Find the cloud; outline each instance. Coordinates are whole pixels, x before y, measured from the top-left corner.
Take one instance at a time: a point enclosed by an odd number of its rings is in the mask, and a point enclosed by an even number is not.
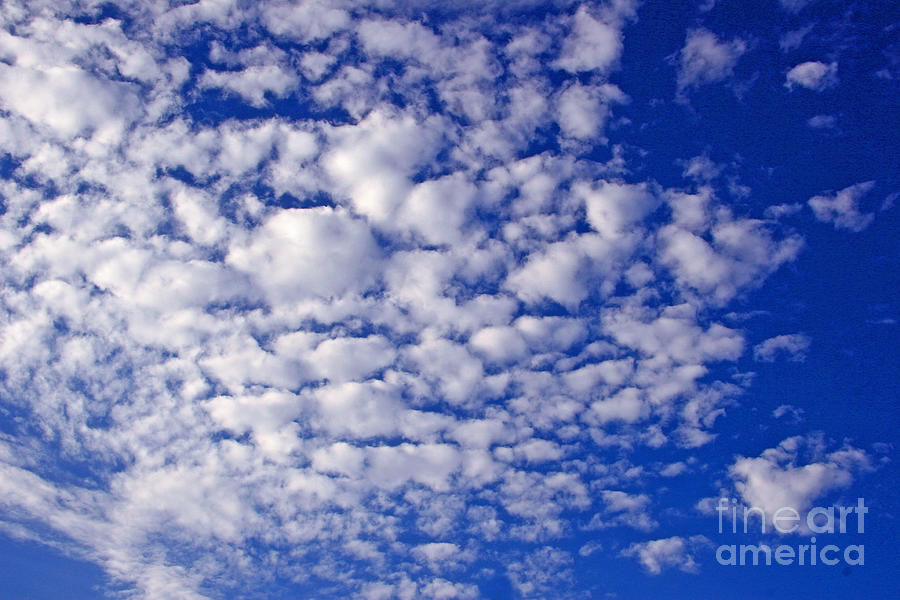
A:
[[[746,505],[762,509],[769,518],[780,508],[791,507],[801,513],[830,491],[849,486],[858,474],[871,468],[871,459],[864,451],[849,445],[827,453],[822,438],[814,436],[796,436],[784,440],[778,446],[766,450],[757,458],[738,457],[729,469],[729,473],[740,496]]]
[[[732,220],[726,218],[710,226],[710,240],[698,233],[674,224],[664,227],[660,232],[660,259],[673,273],[680,284],[714,296],[724,301],[733,297],[742,289],[752,287],[784,263],[795,259],[803,243],[797,236],[789,236],[779,240],[774,239],[768,226],[760,221],[749,219]],[[700,225],[703,207],[692,202],[690,208],[682,205],[688,198],[676,195],[673,199],[676,204],[676,214],[681,211],[682,219],[690,218],[690,223]],[[719,218],[727,215],[720,213]]]
[[[800,86],[814,91],[821,92],[838,84],[837,71],[837,63],[833,62],[829,64],[816,61],[809,61],[797,65],[787,72],[785,86],[791,90],[796,86]]]
[[[569,35],[565,38],[559,58],[555,62],[556,66],[571,73],[594,71],[607,72],[616,64],[622,52],[623,46],[621,32],[617,25],[606,22],[591,15],[586,6],[581,5],[572,19],[572,29]]]
[[[328,38],[336,32],[346,28],[350,25],[350,15],[339,6],[335,6],[331,3],[316,1],[298,4],[290,2],[271,2],[262,7],[262,21],[270,32],[276,35],[298,40],[302,42],[311,42]]]
[[[659,203],[645,184],[623,184],[606,181],[601,181],[598,186],[579,185],[575,190],[585,201],[588,223],[605,238],[619,238],[635,230],[635,225],[641,222]]]
[[[826,115],[816,115],[807,119],[807,124],[810,128],[822,130],[832,129],[836,128],[837,120],[834,115]]]
[[[38,126],[45,126],[64,138],[89,135],[109,135],[120,136],[123,128],[135,117],[138,109],[136,94],[129,84],[101,80],[73,66],[52,66],[35,68],[1,64],[0,69],[0,99],[5,109],[21,115]]]
[[[249,66],[239,71],[216,71],[208,70],[204,72],[199,81],[200,87],[209,88],[223,88],[239,95],[256,108],[267,105],[266,94],[270,93],[276,97],[284,97],[289,94],[298,83],[297,77],[278,66],[272,65],[264,66]]]
[[[232,243],[226,260],[228,264],[254,278],[274,305],[317,296],[326,298],[351,292],[361,292],[374,283],[373,267],[377,264],[380,251],[367,226],[344,212],[326,207],[305,209],[287,209],[279,211],[267,219],[256,236]],[[315,268],[326,258],[333,267],[326,271]]]
[[[728,41],[722,41],[713,33],[708,30],[700,28],[688,31],[685,43],[678,56],[678,65],[677,82],[679,94],[683,93],[686,89],[724,80],[730,77],[739,59],[748,49],[747,42],[738,38]]]
[[[809,199],[808,203],[818,221],[834,223],[835,229],[844,229],[854,232],[859,232],[865,229],[874,221],[875,215],[871,213],[864,213],[859,210],[859,202],[875,185],[875,181],[867,181],[847,187],[835,193],[815,196]]]
[[[625,557],[636,557],[650,575],[660,575],[664,570],[675,568],[688,573],[695,573],[699,571],[699,566],[691,551],[691,547],[703,543],[705,539],[700,536],[689,538],[675,536],[659,539],[633,544],[621,553]]]
[[[775,408],[772,414],[776,419],[780,419],[786,417],[793,423],[799,423],[803,421],[803,415],[805,411],[803,409],[790,405],[782,404]]]
[[[643,531],[650,531],[658,525],[650,515],[649,506],[651,502],[649,497],[643,493],[634,495],[619,491],[604,490],[601,495],[605,505],[604,511],[596,514],[587,525],[587,529],[603,529],[618,526],[624,526]]]
[[[608,115],[608,108],[600,91],[594,88],[575,84],[560,94],[558,102],[558,121],[563,134],[570,137],[586,140],[596,138],[600,135]]]
[[[783,52],[787,52],[799,48],[802,44],[804,39],[814,27],[814,23],[795,30],[790,31],[782,35],[778,45]],[[799,2],[795,2],[795,4],[805,3],[807,0],[799,0]]]
[[[572,567],[574,561],[570,553],[548,546],[537,549],[527,555],[523,559],[510,564],[507,571],[507,575],[513,587],[522,598],[539,598],[554,594],[558,595],[563,594],[569,585],[573,575]]]
[[[727,326],[726,306],[795,257],[803,241],[776,221],[794,208],[772,209],[762,221],[723,200],[721,169],[703,154],[683,164],[687,188],[669,188],[647,174],[644,149],[620,139],[632,125],[611,115],[630,98],[607,78],[618,66],[638,3],[620,0],[599,5],[534,2],[337,2],[126,4],[114,19],[90,9],[71,19],[28,2],[8,6],[9,31],[0,33],[0,147],[5,157],[0,180],[1,371],[8,425],[0,442],[1,516],[10,528],[101,565],[113,587],[137,598],[196,598],[283,593],[282,586],[362,598],[475,598],[491,572],[525,598],[578,596],[576,560],[565,548],[592,550],[579,526],[650,531],[662,520],[657,476],[702,476],[705,466],[684,460],[689,449],[718,439],[717,420],[741,398],[731,374],[753,332]],[[693,29],[680,56],[679,91],[728,78],[749,44]],[[693,538],[640,542],[627,551],[651,571],[695,568]],[[667,453],[666,466],[644,459],[647,447]],[[751,491],[757,479],[736,470],[734,478]],[[547,19],[504,18],[524,8]],[[849,461],[828,453],[819,463],[841,465]]]
[[[784,10],[793,13],[797,13],[801,11],[811,0],[779,0],[780,4]]]
[[[778,356],[782,356],[793,362],[803,362],[810,345],[810,338],[803,334],[789,334],[772,337],[755,346],[753,350],[754,359],[763,362],[774,362]]]

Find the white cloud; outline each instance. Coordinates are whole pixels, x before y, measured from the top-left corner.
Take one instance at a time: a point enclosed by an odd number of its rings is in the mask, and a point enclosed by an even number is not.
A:
[[[336,382],[348,381],[363,378],[393,363],[397,353],[390,341],[382,336],[373,335],[365,338],[339,338],[322,341],[314,350],[303,357],[309,364],[311,371],[321,378]]]
[[[217,71],[207,70],[201,77],[198,84],[202,87],[213,88],[223,88],[239,95],[256,108],[267,105],[266,93],[270,93],[277,97],[283,97],[289,94],[297,84],[298,80],[294,75],[275,65],[249,66],[239,71]]]
[[[231,242],[227,259],[229,264],[253,277],[266,292],[269,301],[275,304],[298,301],[313,296],[330,297],[351,292],[361,292],[374,283],[380,251],[367,226],[344,212],[325,207],[321,208],[280,210],[267,219],[256,235],[247,240]],[[326,269],[320,268],[325,264],[330,266]]]
[[[459,566],[459,562],[464,562],[473,558],[463,551],[457,544],[445,542],[433,542],[431,543],[421,544],[413,548],[412,552],[416,559],[428,565],[431,570],[438,571]]]
[[[585,200],[588,221],[594,229],[607,238],[617,238],[634,231],[636,224],[641,222],[656,206],[658,202],[645,184],[626,184],[602,181],[599,186],[589,186],[585,184],[577,184],[575,192]]]
[[[789,334],[772,337],[755,346],[753,350],[754,358],[759,361],[766,362],[774,362],[778,356],[785,356],[789,361],[800,362],[805,360],[807,351],[810,344],[810,338],[803,334]]]
[[[733,297],[741,290],[755,285],[784,263],[795,259],[803,243],[796,235],[778,241],[774,240],[767,225],[760,221],[749,219],[736,220],[724,220],[711,227],[711,242],[692,232],[673,225],[666,226],[660,231],[661,261],[670,268],[680,283],[724,301]]]
[[[743,353],[744,337],[736,331],[715,323],[705,330],[695,323],[693,310],[684,304],[680,307],[673,307],[657,317],[648,319],[646,315],[630,314],[625,312],[609,313],[604,319],[604,327],[617,342],[627,347],[633,348],[659,361],[695,364],[718,360],[735,360]]]
[[[641,390],[634,388],[625,388],[609,398],[595,401],[590,408],[591,416],[599,423],[618,421],[629,423],[634,423],[648,416],[649,408],[643,400]]]
[[[650,515],[649,507],[651,503],[650,497],[645,494],[630,494],[616,490],[605,490],[600,494],[605,505],[604,511],[593,516],[587,527],[591,529],[601,529],[618,526],[624,526],[643,531],[650,531],[658,525]]]
[[[829,64],[816,61],[809,61],[797,65],[787,72],[785,86],[792,90],[796,86],[800,86],[815,91],[821,91],[836,86],[838,82],[837,73],[837,63],[833,62]]]
[[[774,409],[772,415],[777,419],[788,417],[791,422],[798,423],[802,422],[803,418],[804,410],[800,408],[790,405],[782,404]]]
[[[616,94],[617,88],[608,84],[600,87],[586,86],[576,83],[564,91],[558,96],[557,107],[557,120],[564,135],[577,139],[602,141],[602,134],[609,112],[609,101],[624,101],[624,95],[620,92]]]
[[[605,22],[592,16],[585,5],[581,5],[573,18],[572,31],[563,43],[562,51],[555,64],[560,68],[572,73],[595,71],[607,72],[617,63],[623,48],[621,31],[616,25]]]
[[[633,544],[623,551],[623,556],[636,557],[649,574],[657,575],[670,568],[675,568],[688,573],[695,573],[699,570],[699,566],[691,550],[691,546],[704,542],[702,536],[688,539],[677,536]]]
[[[679,93],[689,88],[724,80],[730,77],[739,59],[748,49],[747,43],[743,40],[738,38],[728,41],[722,41],[713,33],[703,28],[690,30],[687,34],[685,45],[679,53],[678,73],[677,78]]]
[[[0,369],[16,426],[0,442],[2,517],[20,531],[98,563],[123,593],[146,598],[241,595],[272,571],[303,586],[312,573],[341,595],[377,598],[478,598],[483,557],[525,597],[563,597],[576,580],[572,555],[555,547],[579,525],[655,528],[659,502],[646,479],[686,472],[685,461],[645,464],[636,448],[651,447],[677,454],[716,438],[716,421],[739,394],[713,364],[742,357],[745,333],[721,324],[718,309],[792,258],[800,244],[776,223],[735,217],[717,198],[718,166],[698,158],[685,165],[698,188],[667,191],[646,177],[637,147],[614,143],[605,164],[584,153],[604,140],[611,106],[629,98],[606,78],[621,58],[625,21],[635,18],[637,2],[618,0],[597,7],[553,5],[545,22],[505,21],[509,39],[485,35],[479,15],[505,15],[532,2],[445,5],[439,21],[423,19],[438,3],[260,2],[209,0],[174,7],[150,3],[120,5],[130,21],[74,22],[36,3],[11,0],[0,7],[14,34],[0,31],[0,148],[11,156],[11,176],[0,178],[2,271]],[[705,36],[683,52],[682,89],[727,77],[746,45]],[[691,540],[633,550],[651,571],[691,557]],[[260,109],[221,114],[202,102],[211,86]],[[559,148],[533,152],[559,126]],[[84,465],[77,484],[66,471],[69,464]],[[296,94],[298,106],[266,101]],[[629,131],[623,118],[608,133]]]
[[[266,27],[274,34],[298,40],[302,42],[309,42],[327,38],[335,33],[348,27],[350,23],[350,16],[346,11],[332,3],[317,1],[299,3],[291,2],[274,2],[265,4],[262,9],[262,20]]]
[[[688,467],[682,460],[677,462],[669,464],[659,471],[660,476],[668,478],[676,477],[688,471]]]
[[[572,568],[574,560],[568,552],[549,546],[543,546],[531,552],[508,566],[508,576],[513,587],[522,598],[544,598],[550,596],[564,594],[573,574]]]
[[[83,135],[110,136],[116,139],[122,135],[122,131],[136,115],[138,108],[137,97],[131,85],[101,80],[74,66],[53,66],[34,68],[0,64],[0,101],[5,109],[21,115],[38,126],[46,126],[65,139]]]
[[[412,189],[411,177],[417,167],[431,160],[438,151],[442,126],[439,118],[420,123],[408,115],[396,118],[382,112],[374,112],[358,124],[339,127],[329,132],[333,147],[323,158],[326,170],[334,179],[338,189],[348,195],[356,211],[377,223],[388,223]],[[434,194],[441,189],[440,185],[434,185],[418,192],[420,198],[414,201],[406,218],[419,225],[427,234],[436,235],[434,226],[418,206],[431,202]],[[446,185],[451,185],[455,180],[450,179]]]
[[[734,481],[735,487],[746,505],[762,509],[770,518],[781,507],[791,507],[801,513],[830,491],[850,485],[857,474],[871,468],[871,460],[865,452],[857,448],[847,445],[838,450],[826,453],[822,439],[812,436],[802,437],[798,436],[786,439],[774,448],[767,449],[757,458],[738,457],[729,470],[729,475]]]
[[[507,327],[488,327],[480,330],[471,337],[469,344],[479,353],[496,362],[509,362],[524,357],[528,350],[525,340],[515,328],[506,326]]]
[[[410,481],[418,482],[436,491],[450,491],[450,477],[460,469],[461,460],[458,450],[453,446],[445,444],[425,444],[419,445],[403,444],[399,446],[380,446],[367,448],[368,466],[368,475],[374,483],[387,489],[393,489]]]
[[[844,229],[854,232],[860,232],[867,228],[874,220],[875,215],[871,213],[864,213],[859,210],[859,202],[875,185],[875,181],[867,181],[847,187],[835,193],[815,196],[809,199],[808,203],[818,221],[833,223],[836,229]]]
[[[336,442],[330,446],[316,450],[312,455],[312,467],[321,473],[335,473],[351,477],[358,477],[362,474],[365,460],[364,450],[350,445],[345,442]]]

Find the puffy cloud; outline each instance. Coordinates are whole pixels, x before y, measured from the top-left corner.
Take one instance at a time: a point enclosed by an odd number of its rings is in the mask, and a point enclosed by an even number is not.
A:
[[[319,449],[312,453],[311,459],[313,468],[322,473],[335,473],[351,477],[358,477],[362,474],[365,460],[365,450],[352,446],[345,442],[336,442],[330,446]]]
[[[857,474],[871,468],[871,459],[864,451],[849,445],[827,453],[822,438],[813,436],[796,437],[784,439],[778,446],[766,450],[757,458],[738,457],[729,470],[729,475],[734,481],[735,487],[746,505],[760,508],[770,517],[781,507],[791,507],[801,513],[811,507],[812,503],[830,491],[848,486]]]
[[[202,87],[215,88],[223,88],[240,96],[255,107],[265,106],[267,102],[265,95],[269,93],[277,97],[283,97],[289,94],[298,82],[297,78],[291,73],[274,64],[263,66],[249,66],[239,71],[217,71],[207,70],[201,77],[198,84]]]
[[[694,364],[711,361],[736,359],[743,353],[744,339],[739,332],[717,324],[712,324],[705,330],[695,322],[693,311],[689,306],[670,308],[657,317],[648,319],[646,315],[611,311],[603,319],[605,329],[618,342],[660,362],[673,362]]]
[[[38,126],[47,127],[64,139],[82,135],[111,136],[115,139],[122,135],[122,131],[137,114],[138,104],[134,89],[129,84],[99,79],[74,66],[50,66],[39,68],[0,64],[0,101],[5,109],[21,115]]]
[[[391,490],[410,481],[418,482],[436,491],[450,491],[450,477],[460,469],[461,459],[458,450],[453,446],[446,444],[425,444],[419,445],[403,444],[399,446],[380,446],[367,448],[367,456],[369,465],[367,474],[375,484]]]
[[[374,283],[380,250],[366,224],[343,211],[326,207],[305,209],[283,209],[270,216],[260,228],[259,234],[240,241],[233,241],[228,252],[227,263],[253,277],[267,294],[267,298],[274,304],[293,302],[314,296],[326,298],[351,292],[362,292]]]
[[[605,505],[604,511],[595,515],[588,525],[588,529],[600,529],[618,526],[624,526],[643,531],[648,531],[656,527],[657,523],[653,520],[649,513],[650,497],[644,494],[629,494],[625,492],[614,490],[605,490],[600,494]]]
[[[350,16],[346,11],[332,3],[317,1],[311,2],[297,3],[291,2],[276,2],[266,3],[262,8],[262,21],[273,34],[308,43],[330,37],[335,33],[348,27],[350,23]]]
[[[459,566],[459,562],[464,562],[473,558],[470,554],[465,553],[457,544],[445,542],[433,542],[419,545],[413,548],[412,552],[416,559],[428,565],[431,570],[438,571]]]
[[[666,190],[644,177],[627,144],[613,144],[606,164],[587,151],[603,142],[611,106],[629,98],[606,78],[621,58],[625,22],[635,17],[637,2],[618,0],[599,6],[554,4],[543,22],[507,20],[500,38],[467,14],[499,16],[537,3],[408,3],[204,1],[172,7],[158,3],[122,4],[119,18],[62,19],[68,8],[11,0],[0,7],[10,32],[0,32],[0,148],[11,157],[2,170],[0,370],[12,420],[0,444],[2,518],[32,538],[81,552],[136,598],[239,596],[268,572],[305,586],[313,575],[339,594],[372,598],[475,598],[487,569],[504,574],[523,597],[564,596],[576,577],[572,556],[553,546],[569,542],[577,524],[653,529],[658,500],[644,478],[684,473],[684,462],[641,464],[634,449],[647,446],[678,453],[716,438],[715,423],[740,392],[712,366],[742,357],[745,334],[719,323],[718,308],[792,258],[799,244],[776,223],[736,218],[717,200],[718,166],[698,158],[684,165],[698,189]],[[682,89],[727,77],[745,46],[699,31],[682,52]],[[690,559],[692,541],[644,545],[632,551],[650,570]],[[212,87],[240,97],[241,103],[208,103]],[[440,8],[440,21],[420,17]],[[627,130],[623,119],[608,134]]]
[[[797,65],[787,72],[785,86],[792,90],[796,86],[800,86],[815,91],[822,91],[838,84],[837,71],[837,63],[833,62],[829,64],[816,61],[809,61]]]
[[[675,568],[692,574],[699,570],[699,566],[691,551],[691,545],[703,544],[704,538],[700,536],[688,539],[677,536],[633,544],[623,551],[623,556],[636,557],[649,574],[660,575],[664,569]]]
[[[875,185],[875,181],[867,181],[847,187],[835,193],[815,196],[809,199],[808,203],[818,221],[833,223],[836,229],[844,229],[854,232],[859,232],[867,228],[874,220],[874,214],[861,212],[859,208],[859,202]]]
[[[565,40],[560,55],[555,64],[560,68],[572,73],[591,71],[597,70],[603,72],[610,70],[617,62],[621,54],[623,47],[621,32],[617,25],[606,22],[591,15],[586,5],[582,5],[574,15],[571,32]]]
[[[806,354],[810,344],[810,338],[803,334],[787,334],[773,337],[766,340],[755,346],[753,350],[754,358],[759,361],[766,362],[774,362],[779,355],[785,356],[788,360],[796,362],[801,362],[805,360]]]
[[[748,49],[747,43],[743,40],[738,38],[728,41],[722,41],[713,33],[703,28],[690,30],[687,34],[685,45],[679,52],[677,81],[679,93],[689,88],[724,80],[730,77],[739,59]]]
[[[609,104],[616,102],[623,102],[628,99],[619,88],[611,84],[605,84],[601,86],[585,86],[577,83],[565,89],[558,97],[557,104],[557,120],[564,135],[577,139],[588,140],[596,139],[602,141],[603,129],[609,113]]]
[[[411,178],[417,168],[431,160],[438,151],[442,131],[440,119],[432,119],[420,124],[410,116],[394,117],[382,112],[374,112],[358,124],[334,128],[330,133],[331,147],[323,159],[326,170],[334,179],[338,189],[348,195],[355,210],[378,224],[389,222],[412,189]],[[424,189],[420,189],[407,218],[434,236],[435,227],[428,223],[430,215],[422,213],[429,202],[441,208],[440,199],[432,199],[443,190],[443,186],[452,185],[456,180],[451,179],[444,184],[432,184]]]
[[[641,390],[634,388],[625,388],[609,398],[594,402],[590,408],[590,416],[600,424],[615,421],[619,421],[627,423],[634,423],[649,415],[649,408],[643,400]]]
[[[361,23],[358,27],[358,34],[367,52],[377,55],[383,55],[429,61],[434,60],[440,52],[440,39],[428,28],[418,23],[399,23],[387,20],[372,20]]]
[[[304,355],[303,359],[309,363],[311,371],[321,378],[336,382],[360,379],[392,364],[397,354],[392,344],[382,336],[375,335],[364,338],[339,338],[326,340],[317,345],[314,351]]]
[[[514,327],[488,327],[480,330],[471,337],[469,344],[478,352],[493,361],[506,362],[524,357],[528,349],[525,341],[521,335]]]
[[[570,308],[577,307],[594,289],[603,295],[610,295],[624,268],[624,262],[633,252],[639,240],[637,233],[629,232],[608,239],[596,234],[570,235],[564,240],[550,244],[531,254],[523,265],[508,275],[505,286],[530,304],[548,298]],[[613,205],[608,213],[599,210],[598,223],[609,214],[610,221],[601,224],[605,231],[615,230],[616,223],[633,218],[628,214],[634,207]]]
[[[636,224],[641,222],[655,207],[658,203],[645,184],[626,184],[604,181],[598,186],[589,186],[582,184],[576,187],[575,192],[584,198],[588,221],[595,230],[605,237],[617,238],[633,231]]]
[[[722,221],[712,226],[710,240],[673,224],[660,229],[660,257],[663,263],[671,269],[676,278],[681,284],[713,296],[721,301],[729,300],[743,288],[752,287],[784,263],[793,260],[797,255],[802,245],[801,239],[795,235],[776,241],[767,225],[760,221],[748,219]]]

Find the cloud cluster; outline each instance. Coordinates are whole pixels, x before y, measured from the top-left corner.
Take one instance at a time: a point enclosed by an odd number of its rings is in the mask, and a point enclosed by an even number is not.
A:
[[[287,583],[301,590],[373,598],[476,598],[484,575],[472,557],[484,555],[523,597],[542,597],[571,583],[573,555],[555,544],[582,522],[592,531],[623,527],[655,537],[654,498],[641,486],[632,454],[645,448],[691,449],[715,440],[715,424],[742,391],[715,370],[745,355],[745,333],[722,322],[721,310],[796,257],[803,240],[774,222],[731,210],[701,164],[689,168],[683,189],[666,187],[643,176],[605,144],[610,122],[629,96],[608,79],[618,66],[637,3],[618,0],[598,6],[551,3],[552,19],[495,26],[478,11],[503,11],[492,2],[466,18],[449,5],[439,25],[418,17],[437,3],[267,2],[126,3],[110,18],[102,5],[9,1],[0,10],[8,26],[0,35],[0,146],[10,174],[2,179],[0,386],[11,429],[0,438],[2,518],[37,538],[100,564],[116,584],[144,598],[207,598]],[[864,458],[846,448],[804,468],[792,466],[794,446],[783,445],[731,469],[746,499],[763,498],[770,481],[783,481],[804,500],[845,483]],[[679,92],[728,78],[749,45],[696,28],[678,57]],[[653,574],[671,566],[694,571],[693,539],[669,537],[636,544],[626,551]],[[808,201],[818,219],[857,231],[869,224],[855,204],[870,183]],[[781,336],[755,347],[758,360],[806,349],[800,336]],[[687,469],[677,461],[661,472],[672,478]],[[614,153],[608,164],[596,160],[598,148]]]

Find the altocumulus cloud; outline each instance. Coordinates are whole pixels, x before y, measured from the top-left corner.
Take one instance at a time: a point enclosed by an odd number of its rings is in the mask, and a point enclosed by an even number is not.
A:
[[[657,532],[659,501],[645,486],[652,470],[672,480],[695,470],[682,462],[645,470],[634,454],[664,447],[680,453],[712,443],[717,421],[742,395],[744,382],[723,370],[747,354],[748,332],[721,318],[722,310],[798,257],[804,239],[780,222],[733,208],[709,157],[678,187],[660,184],[607,140],[630,96],[610,79],[620,67],[638,2],[547,3],[533,20],[503,19],[513,13],[532,14],[535,3],[332,2],[126,2],[115,9],[91,3],[9,0],[0,7],[0,148],[4,154],[0,225],[3,435],[0,439],[0,513],[9,535],[45,542],[101,566],[115,587],[143,598],[215,598],[282,586],[318,597],[478,598],[494,572],[520,597],[562,597],[577,590],[575,554],[560,542],[588,531],[625,531],[643,541],[613,547],[654,575],[672,567],[696,573],[705,538]],[[792,437],[756,458],[738,458],[728,473],[746,501],[791,500],[769,488],[790,489],[804,504],[870,468],[864,450],[818,451],[805,468],[792,466],[797,453],[818,441]],[[751,44],[692,28],[667,73],[674,97],[727,81]],[[816,218],[855,232],[872,224],[857,202],[873,185],[865,183],[808,200]],[[834,64],[804,63],[787,72],[788,84],[819,90],[838,84]],[[763,362],[783,352],[799,361],[810,342],[800,334],[768,339],[752,351]],[[804,2],[781,2],[795,12]]]

